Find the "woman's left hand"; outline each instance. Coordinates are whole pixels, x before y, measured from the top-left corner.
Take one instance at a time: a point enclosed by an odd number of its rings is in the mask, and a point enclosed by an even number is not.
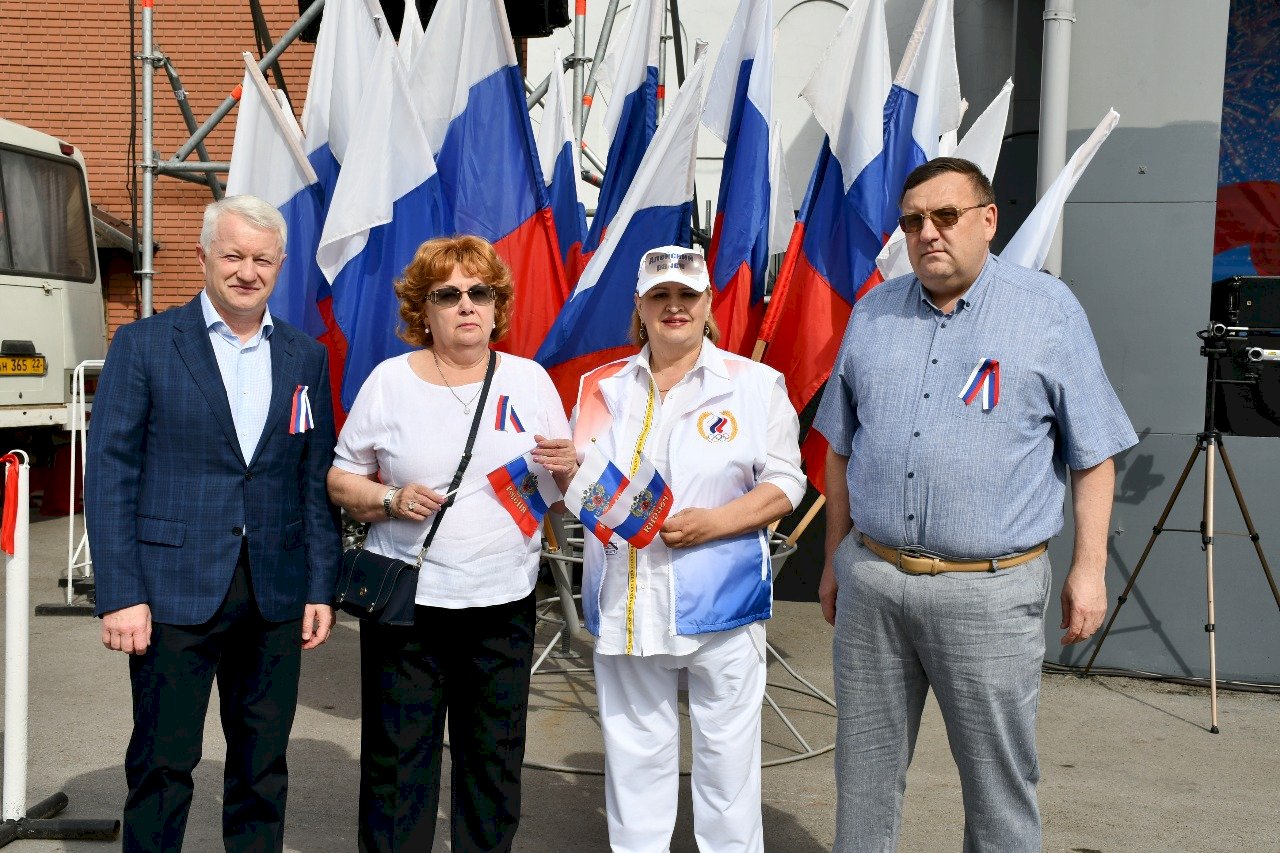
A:
[[[685,508],[667,518],[660,531],[664,543],[671,548],[692,547],[724,536],[718,523],[718,511],[704,508]]]
[[[570,439],[549,439],[537,434],[535,438],[537,443],[532,452],[532,458],[534,462],[545,467],[551,474],[564,476],[566,480],[571,479],[578,469],[576,448]]]

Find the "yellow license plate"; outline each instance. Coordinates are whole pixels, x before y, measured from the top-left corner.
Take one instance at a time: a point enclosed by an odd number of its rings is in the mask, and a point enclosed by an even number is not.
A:
[[[47,372],[47,359],[42,355],[24,356],[2,355],[0,359],[0,376],[8,375],[15,376],[44,376]]]

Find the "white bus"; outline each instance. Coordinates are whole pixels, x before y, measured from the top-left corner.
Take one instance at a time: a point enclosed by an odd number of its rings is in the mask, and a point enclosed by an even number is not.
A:
[[[103,296],[83,156],[73,146],[55,138],[0,118],[0,448],[49,444],[49,438],[40,441],[39,434],[69,429],[73,370],[84,360],[105,358],[106,326]]]

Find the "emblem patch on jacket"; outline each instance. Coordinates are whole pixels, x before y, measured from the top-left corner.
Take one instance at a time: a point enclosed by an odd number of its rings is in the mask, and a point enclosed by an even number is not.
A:
[[[738,420],[730,410],[723,410],[719,412],[705,411],[699,414],[697,421],[697,432],[701,437],[710,442],[720,443],[733,441],[737,437],[739,430]]]

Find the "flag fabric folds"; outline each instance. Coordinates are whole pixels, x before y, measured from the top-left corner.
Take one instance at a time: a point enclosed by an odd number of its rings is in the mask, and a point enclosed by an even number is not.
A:
[[[976,164],[989,180],[993,180],[1001,149],[1010,105],[1013,82],[1009,79],[984,112],[977,118],[949,156],[966,159]],[[894,233],[877,258],[877,265],[884,280],[911,273],[910,263],[905,244],[905,234],[896,227]]]
[[[637,0],[632,4],[629,26],[617,64],[609,106],[604,123],[604,131],[610,138],[606,165],[595,213],[584,247],[584,254],[588,256],[600,246],[604,235],[618,212],[639,170],[657,127],[658,71],[662,17],[665,9],[664,0]]]
[[[674,502],[670,488],[650,461],[642,453],[635,475],[629,478],[592,445],[564,497],[567,508],[581,520],[585,529],[605,544],[616,534],[636,548],[646,547],[658,533]]]
[[[526,104],[523,83],[502,0],[442,0],[435,6],[410,73],[413,96],[436,158],[447,225],[452,233],[477,235],[489,241],[512,270],[516,304],[508,336],[497,347],[524,357],[532,357],[568,294],[554,222]]]
[[[925,0],[885,105],[884,132],[885,167],[884,172],[885,200],[879,225],[882,236],[887,237],[894,229],[898,213],[898,197],[907,176],[913,169],[939,155],[939,138],[959,128],[962,112],[958,71],[955,53],[953,0]]]
[[[327,204],[332,195],[340,166],[344,159],[360,113],[366,78],[378,46],[379,36],[375,21],[365,0],[327,0],[316,43],[302,119],[307,153],[322,186]]]
[[[323,194],[315,171],[304,153],[302,132],[289,109],[278,103],[250,54],[244,53],[246,69],[238,111],[227,183],[227,195],[253,194],[279,209],[288,228],[284,261],[268,303],[271,314],[317,338],[326,328],[317,305],[324,279],[314,259],[323,224]]]
[[[603,543],[608,543],[613,531],[601,523],[601,517],[616,504],[629,481],[620,469],[606,458],[592,445],[587,450],[578,471],[570,483],[564,498],[566,508],[582,522],[585,530],[595,536]]]
[[[870,276],[883,239],[878,227],[883,205],[883,109],[891,84],[883,0],[860,0],[851,6],[826,52],[802,93],[828,137],[819,155],[759,336],[769,344],[763,360],[785,375],[790,398],[797,411],[802,411],[828,376],[860,284]]]
[[[602,527],[625,540],[635,548],[644,548],[657,536],[673,505],[673,496],[671,490],[649,459],[640,453],[640,463],[636,471],[626,482],[611,506],[599,516],[598,529]]]
[[[1033,269],[1041,269],[1049,254],[1066,201],[1081,176],[1103,143],[1119,122],[1119,114],[1111,108],[1083,144],[1078,148],[1001,253],[1001,259]]]
[[[338,179],[317,254],[318,265],[332,286],[334,314],[349,344],[341,394],[344,405],[349,408],[364,380],[380,361],[410,349],[395,334],[400,322],[394,286],[423,240],[446,233],[439,184],[424,128],[412,105],[405,70],[389,32],[381,40],[371,68],[363,108]]]
[[[715,291],[713,312],[721,331],[720,348],[748,356],[754,347],[763,313],[763,297],[770,245],[772,202],[777,190],[772,186],[773,171],[782,161],[773,147],[773,38],[774,16],[772,0],[742,0],[729,30],[710,81],[702,121],[726,146],[708,262]]]
[[[560,500],[562,496],[551,474],[542,466],[532,461],[528,452],[489,473],[487,479],[500,503],[527,537],[537,536],[543,518],[552,504]]]
[[[563,52],[557,47],[554,52],[550,83],[543,101],[542,119],[537,136],[537,145],[543,179],[546,185],[558,239],[561,259],[567,269],[577,269],[587,231],[584,205],[578,200],[577,183],[580,172],[577,141],[573,129],[567,89],[564,85]]]
[[[560,313],[535,358],[548,370],[567,409],[572,406],[581,374],[635,351],[627,338],[628,320],[633,309],[638,265],[643,252],[661,245],[689,245],[692,197],[698,126],[706,71],[705,57],[694,65],[646,153],[634,180],[599,250],[590,259],[568,302]]]

